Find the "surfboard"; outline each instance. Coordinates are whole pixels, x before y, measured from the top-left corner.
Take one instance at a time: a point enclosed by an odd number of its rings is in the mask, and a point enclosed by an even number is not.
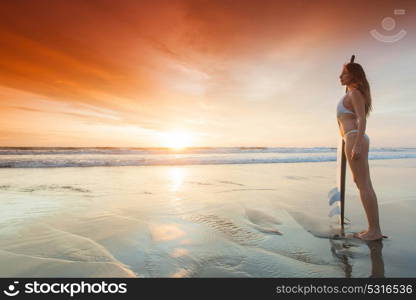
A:
[[[328,194],[329,204],[331,208],[329,214],[329,218],[337,215],[339,216],[339,222],[341,226],[342,231],[344,230],[345,218],[345,191],[346,173],[346,169],[347,159],[345,153],[345,143],[341,136],[338,141],[337,152],[337,168],[336,177],[337,187],[332,189]],[[355,58],[355,55],[352,55],[350,62],[354,62]],[[346,88],[346,94],[347,92],[347,86]]]
[[[341,137],[338,142],[337,151],[337,164],[336,177],[337,181],[336,183],[336,187],[330,190],[328,194],[328,203],[330,207],[329,216],[330,217],[338,216],[338,222],[343,229],[343,222],[344,216],[343,212],[345,207],[345,180],[346,168],[345,147],[345,143]]]
[[[337,154],[337,167],[338,171],[337,173],[338,183],[337,183],[340,195],[340,223],[343,231],[344,227],[345,221],[344,223],[345,215],[345,187],[346,167],[347,159],[345,153],[345,143],[344,141],[341,137],[340,140],[338,144],[338,151],[342,152]],[[350,61],[352,63],[353,63],[355,59],[355,55],[352,55]],[[346,86],[345,92],[347,93],[348,92],[348,88]]]
[[[345,208],[345,185],[346,179],[345,181],[346,173],[346,162],[345,147],[345,143],[344,141],[341,137],[338,144],[337,153],[337,176],[338,180],[337,183],[337,187],[339,192],[340,220],[340,224],[342,229],[344,228]]]

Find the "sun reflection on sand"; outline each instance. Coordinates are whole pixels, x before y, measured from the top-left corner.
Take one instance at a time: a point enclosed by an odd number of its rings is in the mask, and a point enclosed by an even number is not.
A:
[[[185,235],[186,233],[182,230],[181,230],[177,224],[160,224],[156,225],[152,225],[150,229],[152,237],[155,241],[168,241],[177,239]]]
[[[179,190],[183,183],[186,172],[185,168],[177,167],[173,167],[168,170],[169,174],[169,177],[171,182],[171,186],[170,191],[175,192]]]
[[[175,248],[171,254],[169,255],[174,258],[175,258],[187,255],[190,252],[187,249],[183,248]]]

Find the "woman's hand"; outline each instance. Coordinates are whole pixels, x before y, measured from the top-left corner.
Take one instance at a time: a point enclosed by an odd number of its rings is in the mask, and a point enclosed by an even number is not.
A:
[[[352,149],[351,157],[352,159],[356,159],[356,160],[360,158],[361,154],[361,144],[359,143],[356,144],[355,143]]]

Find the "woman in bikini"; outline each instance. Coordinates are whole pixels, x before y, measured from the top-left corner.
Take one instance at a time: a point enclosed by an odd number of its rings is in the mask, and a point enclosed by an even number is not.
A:
[[[370,141],[368,136],[365,132],[366,126],[366,119],[372,109],[372,103],[369,84],[364,71],[361,65],[356,63],[349,63],[344,65],[340,78],[341,84],[347,86],[348,92],[341,99],[337,107],[337,119],[341,135],[345,142],[345,153],[353,175],[353,179],[359,191],[361,200],[367,217],[368,225],[368,229],[354,234],[354,237],[364,240],[378,240],[384,237],[381,232],[379,221],[377,198],[373,188],[370,176],[368,160],[369,146]]]

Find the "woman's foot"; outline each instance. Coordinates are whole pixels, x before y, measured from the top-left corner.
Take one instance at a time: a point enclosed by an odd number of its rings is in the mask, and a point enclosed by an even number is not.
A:
[[[377,231],[371,231],[367,230],[356,234],[354,234],[354,237],[364,240],[368,241],[379,240],[383,238],[387,238],[387,236],[382,235],[381,232]]]
[[[357,232],[353,233],[353,237],[358,238],[360,238],[360,236],[367,233],[368,231],[369,230],[364,230],[360,232]]]

